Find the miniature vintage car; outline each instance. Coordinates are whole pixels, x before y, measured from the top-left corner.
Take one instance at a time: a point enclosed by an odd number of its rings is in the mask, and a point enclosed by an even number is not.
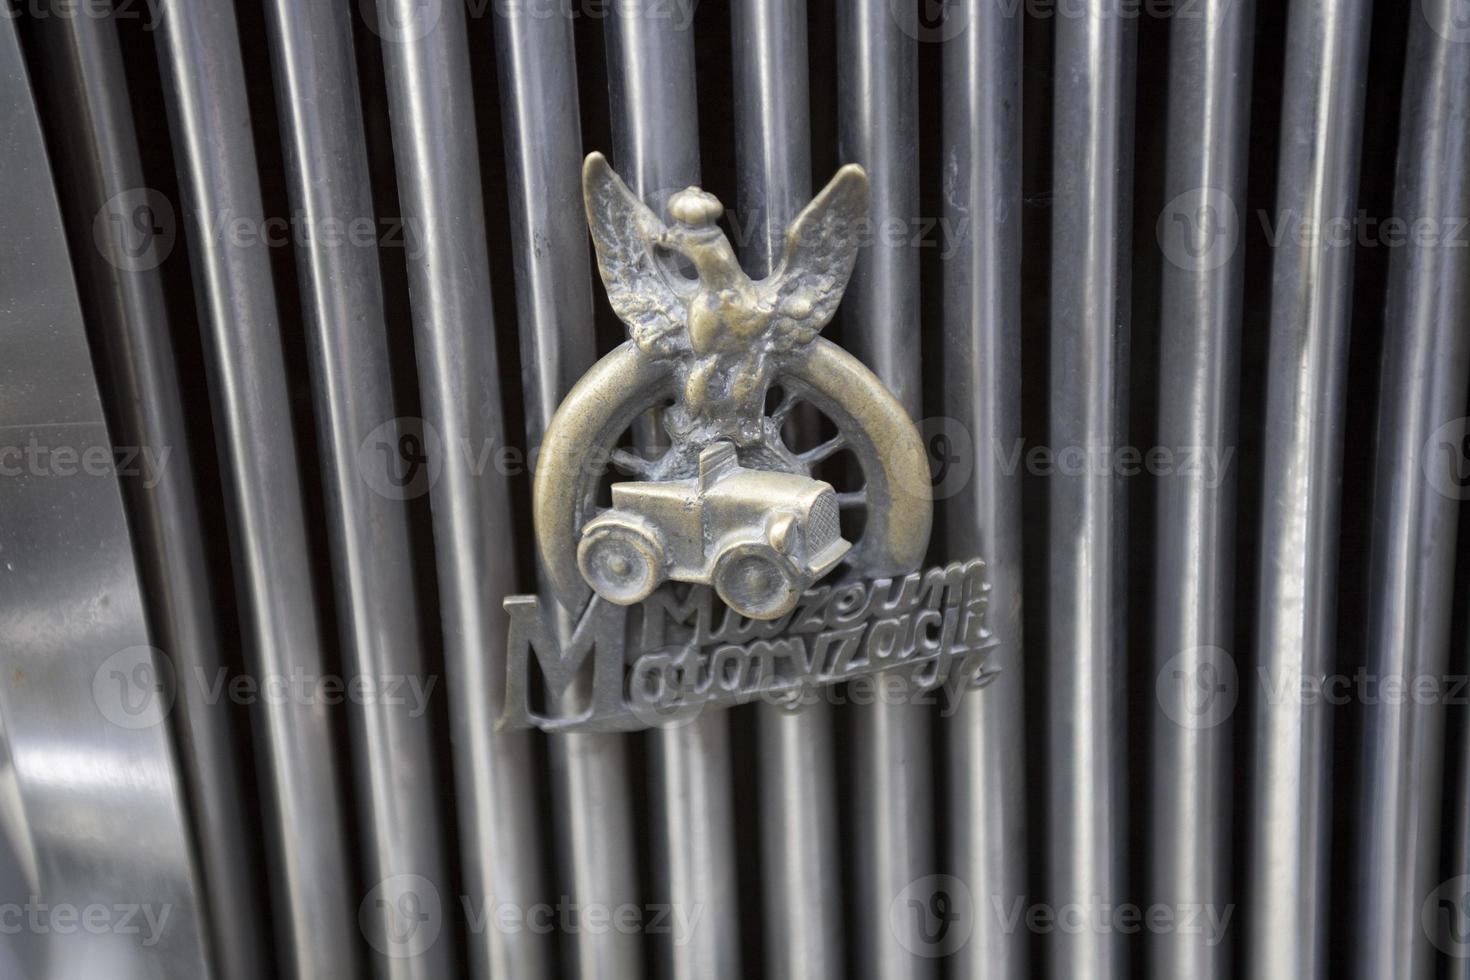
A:
[[[612,486],[613,508],[598,515],[584,526],[578,549],[578,564],[589,586],[610,602],[627,606],[644,600],[666,579],[712,585],[723,602],[742,616],[765,620],[778,618],[791,610],[803,590],[834,567],[852,547],[840,535],[838,498],[830,484],[796,474],[741,467],[731,442],[718,442],[701,453],[697,477],[661,482],[622,482]]]

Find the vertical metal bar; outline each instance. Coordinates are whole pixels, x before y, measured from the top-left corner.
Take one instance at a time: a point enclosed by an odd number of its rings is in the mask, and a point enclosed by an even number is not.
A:
[[[61,180],[68,226],[82,230],[87,245],[74,251],[79,288],[114,398],[115,444],[139,448],[168,464],[121,481],[148,605],[152,637],[170,658],[177,679],[174,727],[187,780],[216,968],[220,976],[240,979],[261,976],[262,897],[248,840],[258,830],[249,818],[232,729],[231,704],[211,703],[198,677],[214,679],[226,667],[214,614],[203,518],[196,496],[195,465],[187,440],[182,401],[158,263],[176,227],[144,226],[160,235],[118,245],[153,249],[134,262],[129,251],[94,248],[92,229],[98,215],[128,218],[148,200],[116,26],[110,18],[68,14],[61,0],[50,0],[33,24],[44,55],[34,67],[42,83],[39,93],[60,146],[53,146],[52,163]]]
[[[910,883],[934,870],[933,788],[929,710],[924,705],[887,698],[854,711],[854,831],[856,894],[851,966],[858,976],[877,978],[932,976],[936,961],[905,948],[889,924],[889,906]],[[839,150],[841,162],[863,164],[871,178],[873,228],[911,227],[919,216],[918,171],[917,38],[904,31],[886,0],[857,0],[837,5]],[[845,345],[877,373],[914,418],[920,417],[919,307],[918,250],[909,246],[909,233],[881,234],[859,256],[845,300],[842,326]]]
[[[582,151],[573,30],[569,2],[564,2],[551,17],[525,6],[499,11],[495,23],[507,156],[528,445],[538,447],[561,399],[594,360],[593,293],[581,182]],[[550,737],[558,800],[556,816],[562,879],[577,903],[601,903],[613,908],[639,898],[625,737],[575,734]],[[641,937],[617,930],[599,934],[581,928],[568,941],[575,975],[583,978],[634,976],[642,971]]]
[[[1046,890],[1051,907],[1111,905],[1123,900],[1127,842],[1123,699],[1126,664],[1126,493],[1116,467],[1086,465],[1123,445],[1127,437],[1127,372],[1130,326],[1130,244],[1135,23],[1117,0],[1090,0],[1078,16],[1057,17],[1051,296],[1050,441],[1058,463],[1049,496],[1046,753]],[[1050,975],[1073,978],[1126,977],[1128,953],[1117,931],[1085,928],[1047,935],[1047,964]]]
[[[266,5],[293,216],[305,226],[298,234],[297,258],[323,467],[324,494],[345,666],[380,691],[413,678],[412,691],[430,690],[421,643],[406,506],[386,480],[370,480],[360,467],[388,459],[377,454],[383,447],[398,448],[382,287],[375,241],[360,240],[363,221],[376,229],[352,36],[351,9],[335,0],[274,0]],[[450,941],[430,942],[399,917],[404,897],[448,883],[434,795],[438,787],[427,703],[372,697],[354,706],[355,768],[363,810],[359,816],[369,897],[360,922],[375,952],[374,975],[404,980],[445,976],[449,969]]]
[[[1022,622],[1021,473],[1005,471],[998,463],[1021,438],[1021,323],[1020,319],[1022,96],[1021,74],[1023,14],[1002,4],[971,0],[947,13],[957,31],[942,47],[944,213],[947,251],[943,261],[943,415],[967,428],[976,470],[954,495],[939,501],[949,560],[984,557],[990,573],[989,627],[999,642],[986,668],[993,676],[983,690],[965,695],[943,729],[947,753],[947,872],[969,888],[976,912],[973,933],[949,964],[956,975],[1028,979],[1029,934],[1023,929],[1005,929],[997,909],[1009,911],[1028,894]]]
[[[1230,901],[1232,715],[1239,693],[1234,647],[1235,467],[1244,250],[1241,246],[1242,210],[1245,202],[1254,0],[1207,0],[1191,15],[1176,14],[1170,25],[1170,65],[1165,207],[1156,232],[1163,251],[1158,445],[1177,454],[1201,453],[1205,464],[1161,474],[1158,481],[1154,598],[1153,711],[1149,714],[1150,748],[1146,905],[1224,911]],[[1146,934],[1148,972],[1155,977],[1223,978],[1229,969],[1228,944],[1205,931],[1179,929]]]
[[[490,911],[503,904],[523,911],[546,900],[534,790],[537,778],[530,733],[498,733],[493,728],[503,696],[507,623],[501,602],[515,587],[512,522],[507,475],[477,466],[484,452],[504,445],[503,414],[494,332],[483,205],[471,88],[465,6],[459,3],[423,4],[416,0],[378,0],[378,28],[382,35],[399,195],[408,242],[408,272],[421,403],[426,429],[433,429],[442,448],[441,468],[430,492],[450,706],[463,880],[471,901]],[[473,976],[549,976],[553,956],[547,936],[535,929],[501,930],[492,916],[468,938]]]
[[[796,713],[764,702],[757,705],[758,721],[765,975],[781,980],[833,980],[844,975],[835,775],[830,706],[819,700]],[[786,229],[811,196],[811,158],[807,68],[806,0],[737,0],[732,9],[736,143],[742,261],[749,276],[763,278],[780,259]]]
[[[1353,261],[1352,241],[1327,233],[1332,227],[1349,227],[1355,210],[1371,0],[1314,0],[1292,5],[1287,38],[1277,219],[1287,231],[1275,248],[1268,357],[1256,635],[1257,704],[1245,892],[1241,904],[1245,930],[1244,974],[1255,978],[1311,980],[1325,975],[1330,740],[1327,702],[1267,693],[1297,691],[1303,678],[1323,677],[1333,669],[1339,500]],[[1313,234],[1295,233],[1302,221]]]
[[[674,978],[740,977],[740,944],[728,713],[713,711],[672,727],[654,729],[649,738],[655,828],[653,854],[659,899],[668,901],[678,914],[702,910],[695,935],[684,944],[662,943],[658,948],[660,974]],[[670,194],[699,181],[700,167],[692,21],[679,21],[681,7],[649,0],[613,5],[608,25],[607,42],[615,166],[642,199],[660,213]]]
[[[1465,319],[1470,303],[1470,256],[1451,226],[1470,213],[1470,132],[1463,103],[1470,86],[1470,40],[1451,0],[1428,0],[1412,13],[1401,118],[1395,216],[1413,231],[1391,255],[1378,423],[1375,485],[1368,579],[1372,586],[1367,613],[1368,673],[1386,696],[1366,699],[1360,753],[1361,779],[1357,807],[1357,874],[1351,934],[1357,945],[1350,961],[1360,977],[1428,978],[1435,974],[1434,952],[1420,910],[1438,881],[1445,703],[1440,699],[1388,697],[1386,685],[1395,679],[1411,691],[1426,678],[1442,679],[1448,670],[1460,489],[1450,464],[1463,459],[1470,338]]]
[[[243,244],[222,230],[239,222],[263,231],[263,209],[250,130],[244,71],[233,7],[227,0],[203,0],[164,9],[158,43],[181,186],[226,491],[241,615],[252,670],[263,684],[297,676],[325,675],[318,607],[307,548],[306,519],[268,246],[261,234]],[[259,711],[262,739],[258,762],[272,810],[268,832],[273,851],[271,870],[279,908],[278,940],[287,974],[311,978],[359,977],[360,935],[357,930],[330,722],[323,706],[268,698]]]

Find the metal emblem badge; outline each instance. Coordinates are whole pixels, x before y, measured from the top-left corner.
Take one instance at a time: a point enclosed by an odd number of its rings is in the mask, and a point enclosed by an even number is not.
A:
[[[710,707],[766,699],[798,707],[815,687],[907,666],[920,688],[984,683],[986,654],[995,643],[985,625],[986,571],[980,559],[920,572],[933,516],[928,460],[919,432],[900,403],[864,364],[818,334],[834,316],[853,269],[869,207],[869,180],[861,166],[846,165],[787,228],[783,256],[766,279],[747,277],[718,223],[724,209],[715,197],[693,186],[670,197],[666,224],[631,191],[597,152],[583,166],[583,187],[589,226],[609,300],[632,337],[593,366],[568,394],[545,434],[534,477],[533,514],[542,580],[556,607],[535,596],[512,596],[504,602],[511,619],[504,727],[538,727],[551,731],[626,731]],[[782,437],[789,414],[803,402],[828,419],[836,435],[802,452]],[[817,466],[842,451],[851,454],[863,488],[844,494],[813,474]],[[629,431],[653,412],[661,422],[662,438],[624,447]],[[861,510],[861,530],[844,539],[841,512]],[[630,479],[609,481],[606,463]]]

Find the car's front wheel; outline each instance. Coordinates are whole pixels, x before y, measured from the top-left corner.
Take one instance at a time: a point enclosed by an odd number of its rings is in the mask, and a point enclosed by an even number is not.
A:
[[[721,600],[740,615],[759,620],[773,620],[787,614],[794,608],[805,585],[787,558],[766,544],[747,544],[730,547],[719,557],[712,581]]]

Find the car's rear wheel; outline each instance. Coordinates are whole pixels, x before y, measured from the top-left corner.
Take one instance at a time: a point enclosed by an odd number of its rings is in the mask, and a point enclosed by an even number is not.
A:
[[[617,520],[615,515],[606,515],[602,522],[596,522],[587,528],[578,547],[578,565],[585,579],[600,596],[618,605],[631,605],[645,600],[664,579],[664,560],[662,547],[654,534],[630,521]]]

